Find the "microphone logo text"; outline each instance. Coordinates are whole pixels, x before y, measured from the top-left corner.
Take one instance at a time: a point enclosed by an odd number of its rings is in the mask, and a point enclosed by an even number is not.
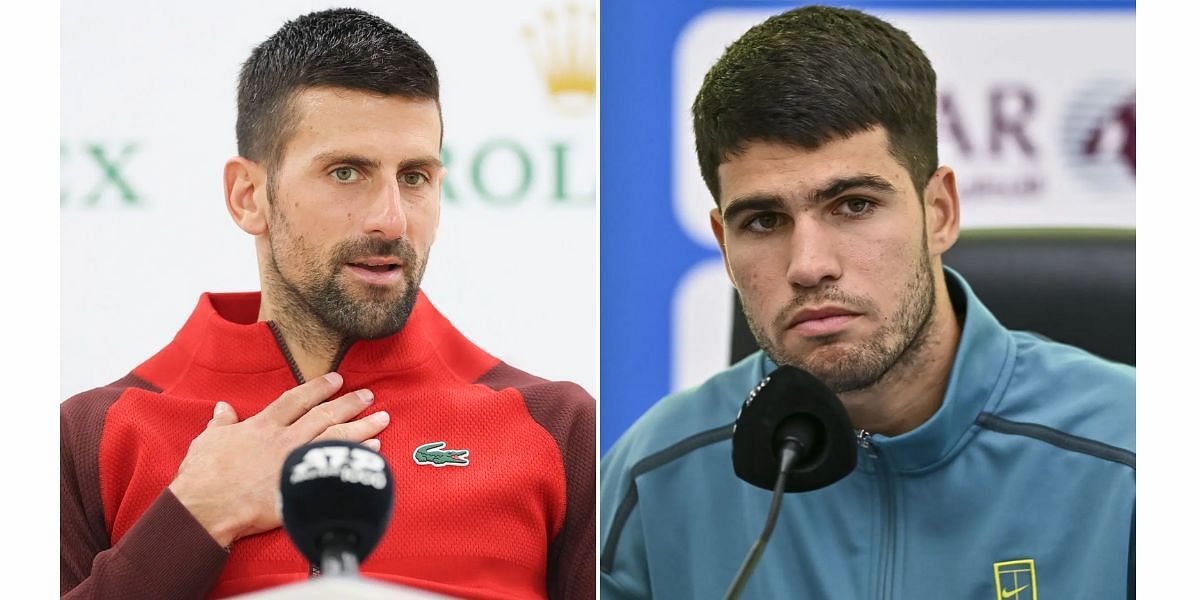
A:
[[[301,461],[293,467],[289,481],[293,484],[320,478],[337,477],[347,483],[357,483],[383,490],[387,484],[387,478],[384,472],[385,463],[381,456],[364,449],[341,446],[325,446],[308,450]]]

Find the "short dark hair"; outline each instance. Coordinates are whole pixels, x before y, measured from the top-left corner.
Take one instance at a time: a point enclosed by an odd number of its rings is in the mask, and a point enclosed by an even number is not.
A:
[[[809,6],[774,16],[751,29],[729,47],[706,75],[692,108],[697,153],[704,180],[719,207],[718,166],[743,151],[748,141],[782,142],[811,150],[839,136],[844,138],[880,125],[887,131],[890,153],[907,169],[919,195],[937,166],[936,76],[925,54],[904,32],[879,19],[856,10]]]
[[[415,40],[386,21],[361,10],[343,8],[314,12],[287,22],[273,35],[254,49],[241,68],[238,88],[236,133],[240,155],[273,168],[282,157],[284,149],[293,132],[295,117],[291,102],[297,93],[312,87],[329,86],[439,102],[439,84],[436,68],[431,58]]]

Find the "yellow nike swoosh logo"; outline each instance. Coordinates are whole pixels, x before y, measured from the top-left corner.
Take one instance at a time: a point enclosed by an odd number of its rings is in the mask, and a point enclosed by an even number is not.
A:
[[[1009,598],[1020,593],[1023,590],[1030,586],[1027,584],[1013,590],[1004,590],[1002,587],[1001,594],[1003,598]]]

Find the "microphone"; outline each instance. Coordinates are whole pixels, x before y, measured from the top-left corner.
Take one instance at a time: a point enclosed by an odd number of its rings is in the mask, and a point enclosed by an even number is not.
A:
[[[279,497],[284,528],[298,550],[314,565],[320,565],[322,573],[329,575],[357,575],[358,567],[376,546],[390,522],[394,493],[392,475],[382,456],[365,446],[343,441],[325,441],[304,445],[291,452],[283,464]]]
[[[856,437],[844,406],[834,393],[813,375],[796,367],[784,365],[769,374],[746,398],[736,418],[732,440],[732,458],[735,475],[753,485],[774,492],[764,529],[746,557],[725,597],[730,600],[738,598],[768,541],[775,525],[784,492],[805,492],[828,486],[852,472],[857,462]]]
[[[781,452],[786,441],[796,444],[796,461],[787,471],[786,492],[803,492],[822,488],[839,480],[854,469],[857,459],[855,435],[846,410],[835,394],[813,375],[799,368],[784,365],[772,372],[754,389],[743,403],[735,422],[732,444],[732,456],[735,475],[753,485],[768,490],[773,490],[778,477]]]

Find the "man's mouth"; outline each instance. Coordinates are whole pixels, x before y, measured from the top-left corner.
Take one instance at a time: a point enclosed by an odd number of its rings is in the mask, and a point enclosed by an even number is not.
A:
[[[353,267],[364,269],[375,272],[387,272],[399,268],[399,264],[389,264],[373,265],[361,263],[348,263]]]
[[[350,271],[367,282],[373,284],[388,284],[400,279],[403,271],[403,264],[399,259],[388,257],[370,257],[355,260],[347,263]]]
[[[400,268],[402,262],[398,259],[393,257],[367,257],[354,260],[348,263],[352,266],[378,272],[383,272],[395,269]]]
[[[846,308],[836,307],[819,307],[812,309],[804,309],[792,315],[788,322],[787,330],[797,332],[805,336],[822,336],[837,333],[861,315]]]

